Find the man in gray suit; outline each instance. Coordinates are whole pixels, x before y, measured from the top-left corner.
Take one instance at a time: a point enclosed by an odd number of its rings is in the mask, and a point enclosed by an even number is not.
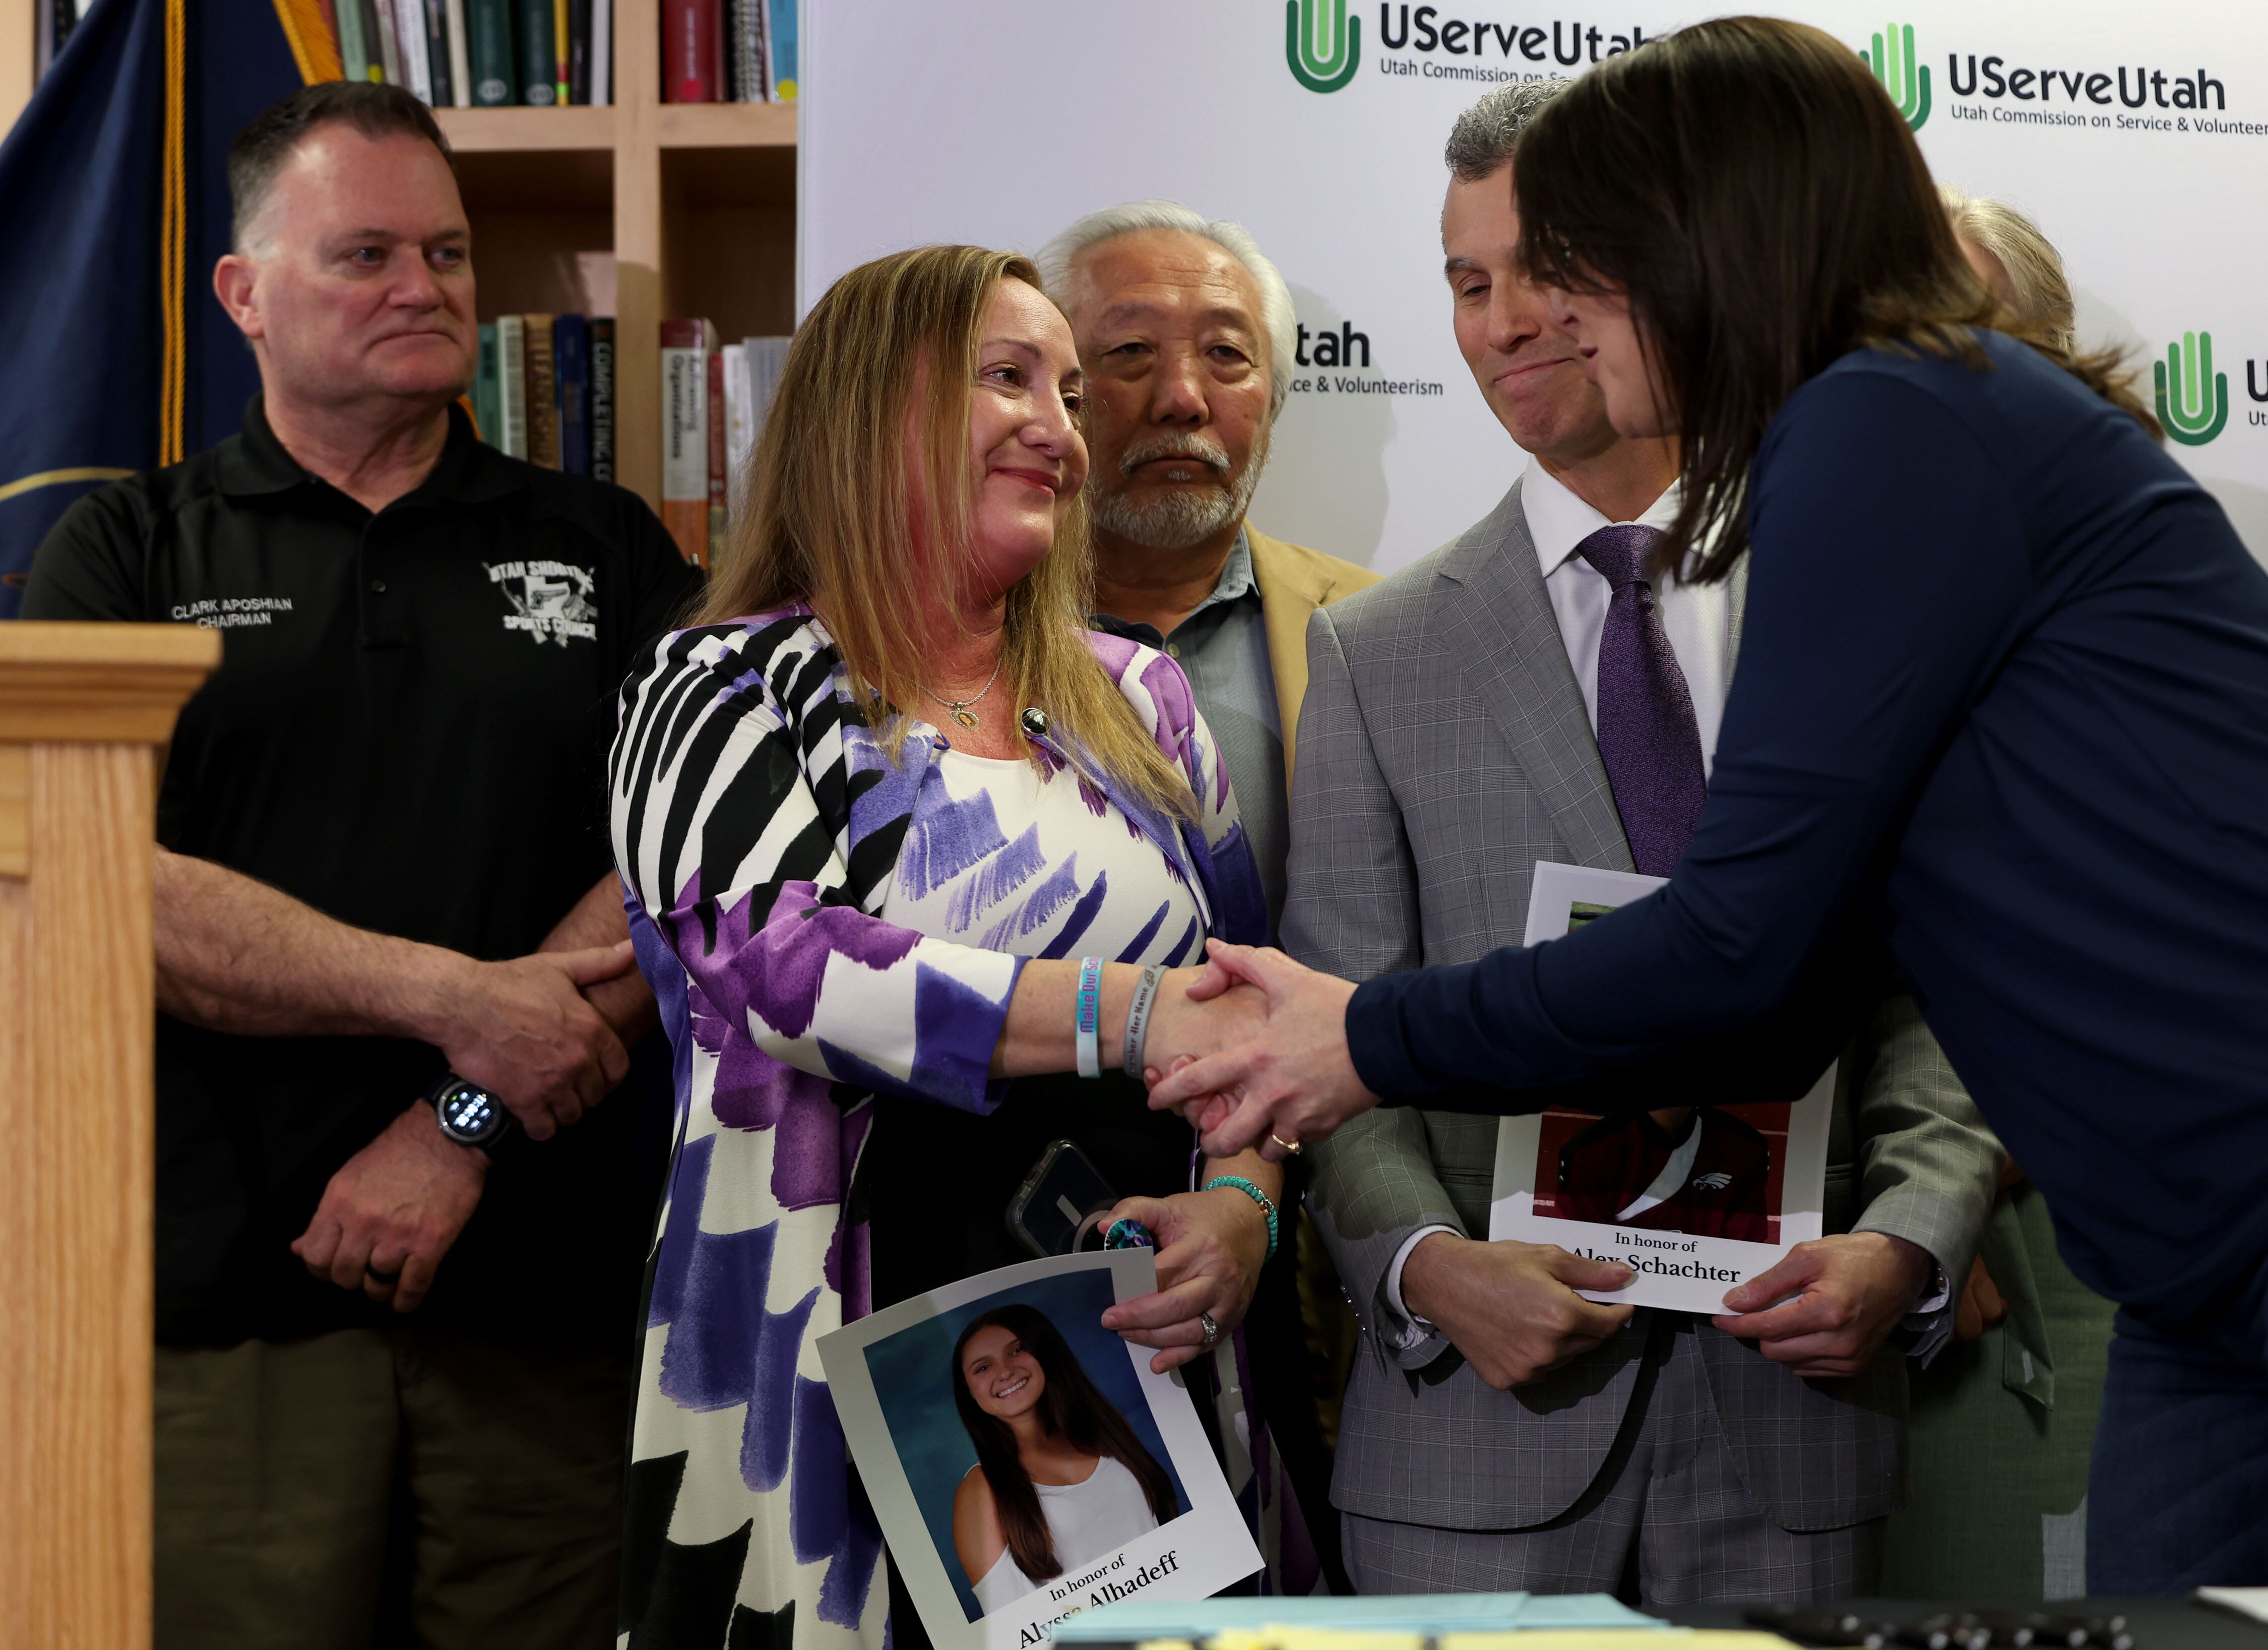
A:
[[[1309,1204],[1366,1330],[1345,1403],[1332,1493],[1359,1590],[1621,1590],[1649,1603],[1863,1594],[1878,1571],[1881,1522],[1900,1494],[1904,1352],[1934,1349],[1991,1204],[2000,1152],[1909,1001],[1889,1000],[1841,1064],[1829,1155],[1827,1231],[1740,1291],[1716,1320],[1589,1301],[1631,1274],[1550,1246],[1485,1241],[1497,1118],[1395,1108],[1371,1110],[1317,1148]],[[1349,978],[1473,958],[1522,932],[1532,866],[1542,859],[1666,874],[1690,831],[1738,639],[1742,583],[1702,587],[1649,578],[1645,552],[1675,512],[1675,456],[1669,442],[1618,439],[1571,344],[1517,269],[1509,160],[1521,127],[1555,90],[1541,83],[1492,92],[1457,123],[1443,228],[1458,342],[1489,404],[1531,462],[1498,507],[1457,541],[1312,619],[1284,944],[1300,961]]]

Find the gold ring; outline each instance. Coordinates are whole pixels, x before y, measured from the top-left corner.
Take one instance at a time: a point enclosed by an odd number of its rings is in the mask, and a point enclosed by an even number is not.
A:
[[[1281,1148],[1289,1155],[1300,1153],[1303,1150],[1301,1143],[1296,1140],[1286,1142],[1271,1131],[1269,1138]]]

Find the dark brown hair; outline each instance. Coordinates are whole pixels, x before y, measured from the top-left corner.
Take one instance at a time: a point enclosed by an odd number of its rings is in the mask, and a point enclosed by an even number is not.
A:
[[[245,232],[257,215],[282,167],[301,141],[318,127],[335,122],[349,124],[372,140],[398,134],[424,138],[453,166],[453,151],[428,107],[401,85],[341,80],[309,85],[261,111],[232,140],[227,158],[227,175],[232,198],[232,248],[243,253]]]
[[[1993,328],[2029,343],[2158,433],[2114,353],[2077,357],[1999,304],[1964,261],[1911,130],[1856,54],[1818,28],[1745,16],[1701,23],[1611,59],[1543,106],[1526,129],[1513,160],[1524,259],[1534,279],[1575,292],[1624,292],[1679,438],[1684,491],[1661,552],[1665,565],[1680,569],[1692,546],[1705,547],[1695,577],[1721,579],[1749,548],[1749,470],[1772,417],[1800,385],[1859,346],[1941,355],[1986,371],[1990,362],[1967,328]]]
[[[1046,1381],[1039,1414],[1043,1428],[1083,1452],[1116,1459],[1132,1473],[1160,1525],[1175,1517],[1178,1506],[1174,1483],[1116,1406],[1097,1389],[1050,1320],[1033,1307],[1013,1303],[990,1310],[967,1325],[952,1352],[952,1377],[957,1409],[977,1452],[978,1464],[994,1493],[1007,1546],[1026,1578],[1039,1583],[1063,1573],[1035,1487],[1020,1462],[1014,1432],[1006,1422],[978,1408],[962,1369],[963,1350],[976,1331],[992,1325],[1008,1330],[1038,1362]]]

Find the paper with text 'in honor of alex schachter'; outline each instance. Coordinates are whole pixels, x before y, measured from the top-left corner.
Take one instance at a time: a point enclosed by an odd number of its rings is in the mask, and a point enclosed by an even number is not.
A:
[[[1628,1263],[1637,1274],[1624,1290],[1583,1292],[1590,1299],[1705,1314],[1722,1313],[1724,1293],[1771,1267],[1795,1244],[1822,1235],[1825,1158],[1837,1072],[1831,1065],[1802,1099],[1791,1102],[1696,1106],[1667,1088],[1651,1110],[1603,1118],[1562,1109],[1502,1120],[1491,1192],[1489,1238],[1559,1245],[1578,1255]],[[1543,861],[1535,867],[1524,945],[1551,941],[1663,886],[1663,879]]]
[[[818,1350],[856,1465],[899,1571],[936,1650],[1036,1650],[1060,1622],[1090,1609],[1134,1599],[1202,1600],[1258,1570],[1263,1564],[1180,1374],[1152,1372],[1152,1349],[1131,1345],[1100,1325],[1106,1308],[1157,1288],[1152,1251],[1129,1249],[1038,1260],[984,1273],[890,1307],[819,1338]]]

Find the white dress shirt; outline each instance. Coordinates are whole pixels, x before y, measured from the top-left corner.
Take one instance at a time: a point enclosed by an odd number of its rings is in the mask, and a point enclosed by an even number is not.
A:
[[[1522,485],[1522,506],[1561,637],[1594,733],[1598,727],[1597,686],[1599,652],[1612,592],[1607,578],[1578,554],[1579,546],[1592,534],[1613,523],[1531,458]],[[1657,611],[1693,701],[1705,773],[1712,764],[1731,671],[1728,586],[1721,582],[1705,586],[1657,578],[1653,582]],[[1679,508],[1679,490],[1675,485],[1632,521],[1666,531]]]

